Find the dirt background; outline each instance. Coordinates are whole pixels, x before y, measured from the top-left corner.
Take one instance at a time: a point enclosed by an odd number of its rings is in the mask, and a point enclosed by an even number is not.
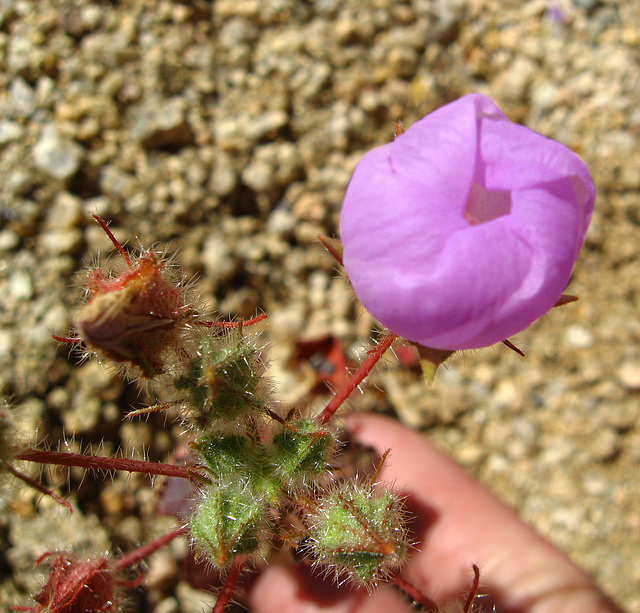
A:
[[[640,3],[605,0],[508,1],[476,0],[269,0],[123,0],[119,1],[6,0],[0,1],[0,390],[16,412],[18,440],[64,447],[171,460],[184,442],[181,428],[156,415],[144,423],[122,423],[123,412],[150,399],[96,361],[82,363],[50,338],[68,331],[80,294],[77,275],[110,245],[89,214],[104,216],[122,243],[168,245],[216,313],[223,317],[270,313],[265,332],[278,396],[286,406],[317,396],[319,344],[299,343],[329,336],[354,365],[376,333],[375,323],[358,308],[332,261],[315,240],[318,234],[336,235],[341,199],[354,166],[367,149],[390,140],[398,117],[408,126],[438,106],[474,90],[492,96],[510,117],[571,147],[588,162],[598,189],[596,213],[569,289],[581,301],[552,313],[512,340],[528,355],[524,359],[500,346],[456,356],[431,390],[424,387],[416,369],[391,356],[351,407],[388,412],[421,429],[597,579],[604,589],[630,611],[640,611],[640,427],[637,420],[640,389],[640,261],[638,256],[640,213]],[[157,494],[143,477],[103,479],[76,471],[45,470],[41,477],[75,502],[74,516],[39,495],[4,479],[0,523],[0,604],[26,604],[43,580],[33,562],[46,550],[65,548],[96,553],[112,547],[126,551],[175,525],[171,519],[155,517]],[[178,542],[151,560],[147,583],[128,598],[133,610],[172,613],[206,610],[211,598],[179,578],[185,544]],[[20,467],[37,477],[36,466]]]

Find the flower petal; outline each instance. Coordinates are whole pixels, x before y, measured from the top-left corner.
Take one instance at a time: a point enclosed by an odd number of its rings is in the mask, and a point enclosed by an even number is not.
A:
[[[512,124],[489,98],[471,94],[427,116],[391,143],[366,154],[356,168],[346,194],[341,215],[344,264],[354,288],[365,307],[388,328],[410,340],[437,349],[462,349],[490,345],[522,330],[555,305],[565,287],[586,234],[596,192],[584,162],[567,148],[520,125]]]

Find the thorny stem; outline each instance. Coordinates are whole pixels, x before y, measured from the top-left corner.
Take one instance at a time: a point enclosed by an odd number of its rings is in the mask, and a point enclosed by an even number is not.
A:
[[[6,465],[8,472],[31,487],[52,498],[57,502],[66,507],[73,514],[73,507],[68,501],[58,495],[52,490],[37,481],[18,471],[9,465]]]
[[[64,337],[53,334],[52,335],[52,336],[56,341],[69,344],[76,344],[82,342],[82,339],[78,337]]]
[[[369,374],[373,368],[397,337],[393,332],[388,331],[381,341],[378,344],[375,349],[371,351],[369,356],[360,366],[345,385],[341,388],[323,410],[318,419],[321,424],[326,424],[333,416],[337,410],[343,403],[355,390]]]
[[[245,560],[236,560],[230,568],[223,585],[219,593],[214,607],[211,613],[223,613],[231,599],[234,590],[238,581],[239,576],[245,565]]]
[[[130,552],[118,560],[113,565],[116,570],[127,568],[139,562],[153,553],[157,550],[170,542],[177,537],[187,532],[187,525],[183,525],[175,529],[153,541]]]
[[[373,486],[377,481],[381,471],[392,449],[387,449],[382,456],[374,472],[371,476],[369,480]]]
[[[480,573],[479,568],[476,564],[473,564],[472,567],[474,574],[474,578],[470,589],[467,595],[463,611],[463,613],[471,613],[471,607],[477,595],[480,577]]]
[[[129,255],[124,249],[120,243],[109,229],[105,221],[98,216],[94,214],[93,217],[107,235],[117,250],[121,255],[127,264],[129,268],[132,268],[132,263],[131,259]]]
[[[115,470],[161,475],[189,479],[197,478],[189,468],[175,465],[123,458],[112,458],[96,456],[88,456],[72,453],[41,450],[27,448],[18,450],[13,457],[17,460],[21,460],[37,462],[44,464],[52,464],[68,466],[76,466],[88,469]]]
[[[235,329],[253,325],[267,318],[267,314],[263,314],[247,320],[241,318],[235,321],[203,321],[197,320],[192,323],[195,326],[213,328]]]
[[[427,611],[434,613],[438,612],[438,605],[432,600],[425,595],[417,588],[399,575],[393,577],[392,582],[403,592],[408,595],[411,599],[422,607]]]

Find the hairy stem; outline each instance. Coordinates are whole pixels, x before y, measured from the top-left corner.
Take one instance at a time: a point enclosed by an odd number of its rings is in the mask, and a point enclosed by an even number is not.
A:
[[[7,470],[14,476],[33,488],[50,497],[60,504],[64,506],[73,514],[73,508],[69,502],[56,494],[54,491],[24,474],[18,471],[9,465],[6,465]]]
[[[436,603],[425,595],[416,587],[400,576],[399,575],[393,577],[392,581],[396,586],[416,603],[429,612],[436,613],[439,609]]]
[[[318,419],[321,424],[326,424],[333,416],[338,409],[355,390],[369,374],[373,368],[397,337],[393,332],[388,331],[369,356],[360,366],[347,382],[336,394],[324,409]]]
[[[133,565],[139,562],[173,540],[177,537],[187,532],[187,525],[183,525],[158,538],[153,541],[138,548],[130,552],[116,561],[113,565],[115,569],[123,569]]]
[[[123,458],[114,458],[95,456],[87,456],[79,454],[64,452],[57,452],[27,448],[18,450],[13,457],[17,460],[23,460],[37,462],[44,464],[51,464],[69,466],[76,466],[88,469],[109,470],[116,470],[168,476],[189,479],[196,478],[189,468],[180,466]]]
[[[240,574],[243,569],[245,564],[245,560],[236,560],[230,568],[223,585],[219,593],[214,607],[211,613],[224,613],[225,610],[231,599],[234,590],[238,581]]]

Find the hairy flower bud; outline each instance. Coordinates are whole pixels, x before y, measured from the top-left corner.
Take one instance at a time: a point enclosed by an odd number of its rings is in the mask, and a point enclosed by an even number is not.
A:
[[[367,485],[343,483],[321,499],[317,511],[311,519],[312,526],[309,532],[311,541],[310,550],[318,564],[335,571],[338,575],[345,574],[358,584],[371,585],[403,564],[408,546],[407,536],[402,526],[403,512],[401,502],[397,494]]]
[[[200,553],[218,568],[226,568],[238,557],[258,554],[264,544],[267,533],[268,501],[258,494],[245,482],[230,482],[225,484],[220,483],[206,489],[203,500],[194,513],[190,522],[190,531]]]

